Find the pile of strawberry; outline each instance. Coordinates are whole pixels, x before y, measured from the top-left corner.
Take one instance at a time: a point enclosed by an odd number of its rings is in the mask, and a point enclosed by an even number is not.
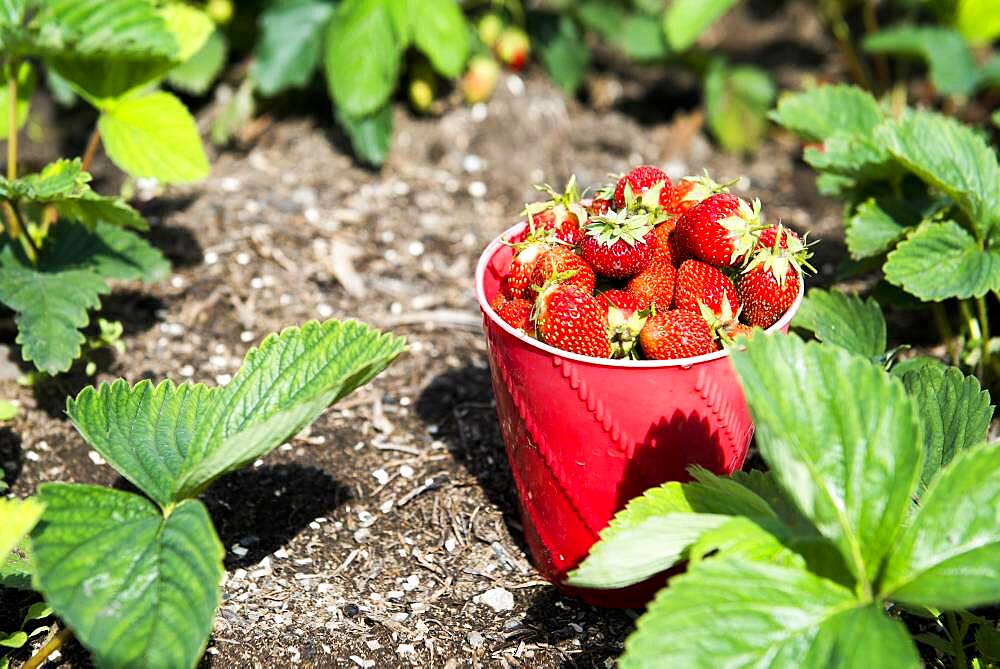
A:
[[[522,240],[509,243],[516,251],[492,308],[506,322],[558,349],[598,358],[673,359],[704,355],[731,343],[738,334],[750,335],[753,327],[766,328],[777,322],[792,304],[799,292],[804,268],[809,270],[807,245],[793,232],[781,226],[764,225],[758,200],[748,203],[708,177],[687,177],[674,184],[660,168],[640,165],[596,193],[587,206],[581,199],[573,178],[561,194],[546,186],[540,187],[551,199],[526,206],[529,230]]]

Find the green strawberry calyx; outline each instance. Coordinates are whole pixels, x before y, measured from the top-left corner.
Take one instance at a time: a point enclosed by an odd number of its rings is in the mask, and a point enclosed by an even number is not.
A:
[[[601,245],[610,247],[619,241],[623,241],[631,246],[645,242],[645,236],[655,227],[652,218],[648,213],[632,213],[626,208],[615,212],[610,210],[605,214],[591,218],[586,228],[586,234],[597,239]]]
[[[779,287],[784,285],[790,268],[794,268],[797,273],[801,275],[808,271],[815,274],[816,270],[808,261],[812,254],[809,250],[811,243],[801,240],[787,232],[787,230],[779,223],[774,245],[770,247],[761,249],[754,254],[743,271],[745,273],[760,267],[765,271],[771,273]],[[784,237],[787,248],[782,248],[781,243]]]
[[[719,336],[724,332],[732,328],[738,321],[741,308],[734,310],[732,305],[727,296],[723,295],[721,302],[721,308],[719,312],[716,312],[699,299],[697,302],[700,314],[709,326],[715,336]]]
[[[638,359],[639,350],[636,345],[639,340],[640,333],[648,318],[655,313],[655,307],[651,306],[647,309],[636,311],[627,317],[621,308],[611,305],[608,309],[608,337],[612,352],[611,357],[616,358]]]
[[[729,188],[740,181],[740,177],[720,184],[713,179],[706,168],[701,176],[686,176],[680,180],[694,184],[694,186],[680,199],[683,201],[690,201],[699,202],[715,194],[729,192]]]
[[[537,323],[542,314],[546,298],[567,280],[575,276],[580,270],[574,269],[561,272],[555,271],[548,277],[542,286],[536,285],[531,286],[532,290],[538,293],[529,317],[531,321]]]
[[[756,198],[750,203],[739,197],[739,207],[736,213],[718,221],[718,224],[726,230],[733,247],[730,262],[735,263],[741,258],[745,258],[756,246],[761,232],[766,226],[762,221],[760,200]]]
[[[660,203],[660,197],[663,189],[668,187],[664,179],[653,184],[640,195],[635,194],[630,183],[626,183],[623,192],[626,205],[625,210],[635,215],[646,214],[651,220],[653,226],[673,218]]]

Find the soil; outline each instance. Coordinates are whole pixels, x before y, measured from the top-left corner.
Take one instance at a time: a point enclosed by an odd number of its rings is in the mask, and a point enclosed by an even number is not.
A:
[[[820,282],[828,281],[842,253],[837,205],[820,198],[794,138],[776,133],[751,160],[717,152],[703,134],[693,83],[658,69],[627,74],[608,68],[590,77],[584,102],[567,98],[536,72],[505,75],[493,100],[473,108],[458,105],[436,118],[417,118],[398,108],[392,156],[377,173],[356,166],[321,108],[314,117],[266,119],[250,145],[214,155],[212,178],[198,185],[171,189],[140,205],[154,226],[150,238],[173,260],[174,275],[158,286],[123,284],[104,301],[103,315],[124,323],[126,353],[101,356],[97,379],[188,378],[224,385],[237,369],[245,351],[267,333],[311,319],[356,317],[406,336],[411,349],[376,380],[327,412],[311,428],[254,465],[222,480],[204,495],[227,551],[223,601],[203,663],[205,667],[358,666],[611,666],[639,612],[595,609],[561,595],[533,570],[522,537],[514,493],[495,417],[480,318],[472,287],[473,267],[484,245],[511,224],[539,181],[561,185],[574,171],[582,185],[594,185],[634,164],[652,162],[677,177],[707,169],[720,180],[745,175],[736,192],[760,196],[770,217],[823,239],[817,247]],[[63,415],[65,396],[96,380],[77,372],[31,389],[0,381],[0,395],[21,405],[20,417],[0,428],[0,460],[15,495],[30,495],[44,480],[124,484],[84,443]],[[708,40],[727,44],[733,56],[772,67],[782,87],[799,85],[803,68],[826,68],[824,39],[808,8],[793,2],[776,14],[757,3],[734,14]],[[496,612],[478,597],[496,587],[513,594],[514,608]],[[71,642],[52,666],[88,666],[85,652]]]

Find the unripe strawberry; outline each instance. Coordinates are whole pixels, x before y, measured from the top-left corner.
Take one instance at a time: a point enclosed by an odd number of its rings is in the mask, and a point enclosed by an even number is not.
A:
[[[206,12],[214,23],[221,25],[229,23],[234,15],[234,8],[232,0],[208,0],[206,7]]]
[[[488,100],[492,95],[496,87],[501,69],[495,59],[488,56],[477,55],[472,57],[469,62],[467,71],[461,79],[460,86],[467,104],[474,104]]]
[[[494,49],[505,26],[503,19],[495,13],[491,12],[482,16],[477,23],[477,31],[479,38],[483,45],[490,49]]]
[[[520,71],[526,64],[530,51],[530,41],[526,33],[518,27],[510,26],[503,30],[496,43],[496,54],[500,60],[513,70]]]
[[[428,64],[422,61],[414,64],[410,70],[408,93],[410,102],[416,112],[425,113],[429,111],[436,97],[438,82],[437,76]]]

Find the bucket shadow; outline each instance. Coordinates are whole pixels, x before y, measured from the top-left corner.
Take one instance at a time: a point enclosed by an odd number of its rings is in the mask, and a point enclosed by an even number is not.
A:
[[[713,471],[720,471],[726,462],[726,454],[718,430],[713,430],[707,418],[694,413],[685,414],[678,410],[668,418],[663,418],[649,429],[643,440],[636,448],[634,456],[628,465],[618,493],[618,505],[622,506],[648,489],[669,480],[686,481],[691,479],[687,469],[694,464]]]
[[[20,474],[23,464],[23,456],[22,441],[19,435],[8,427],[0,427],[0,469],[4,470],[0,479],[11,489],[15,484]]]
[[[425,423],[438,426],[438,437],[445,442],[451,454],[478,482],[489,501],[501,511],[508,531],[521,549],[527,552],[522,530],[515,486],[497,420],[489,369],[470,365],[450,370],[436,377],[422,390],[416,405],[417,413]]]
[[[292,463],[263,466],[234,472],[215,483],[202,497],[215,523],[218,534],[226,550],[225,567],[229,569],[248,566],[256,563],[285,544],[316,518],[326,515],[351,498],[350,489],[319,468]],[[249,551],[243,556],[236,556],[230,549],[237,543]]]

